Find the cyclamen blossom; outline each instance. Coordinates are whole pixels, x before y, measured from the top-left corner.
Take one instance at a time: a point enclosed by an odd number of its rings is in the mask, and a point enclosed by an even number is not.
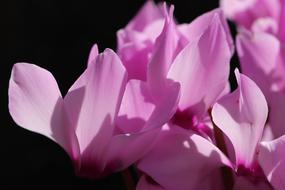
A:
[[[12,71],[9,88],[9,107],[10,113],[17,124],[29,130],[45,135],[56,142],[63,147],[73,161],[75,169],[78,175],[93,178],[101,177],[110,173],[124,169],[139,159],[148,148],[154,139],[160,126],[167,122],[172,115],[176,107],[176,100],[179,94],[179,86],[172,84],[167,92],[167,99],[163,98],[155,103],[149,102],[153,109],[147,110],[148,114],[135,131],[127,128],[123,131],[116,128],[116,123],[121,103],[126,97],[135,99],[140,94],[133,94],[127,82],[127,74],[119,58],[112,50],[106,49],[103,53],[98,55],[97,46],[94,46],[89,58],[88,67],[75,83],[72,86],[64,98],[62,97],[55,80],[50,72],[31,64],[23,63],[15,64]],[[128,99],[129,103],[128,108],[133,109],[137,108],[135,103],[144,102],[143,98],[139,101]]]
[[[285,105],[285,93],[284,89],[285,81],[284,75],[285,69],[284,65],[285,61],[285,51],[284,47],[285,39],[285,27],[284,23],[285,9],[285,0],[249,0],[245,1],[227,0],[221,0],[221,6],[226,15],[236,23],[239,30],[236,40],[237,51],[239,56],[242,72],[254,80],[262,90],[268,102],[270,113],[269,111],[268,125],[265,132],[264,139],[271,139],[279,137],[285,134],[285,120],[283,116]]]

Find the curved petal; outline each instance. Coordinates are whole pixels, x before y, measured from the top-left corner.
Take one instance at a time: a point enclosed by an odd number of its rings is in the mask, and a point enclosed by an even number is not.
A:
[[[139,132],[148,120],[151,115],[151,114],[155,108],[155,106],[152,99],[151,100],[151,95],[148,90],[145,82],[137,80],[130,80],[127,84],[125,92],[123,97],[122,102],[116,123],[117,128],[123,133],[128,133]]]
[[[180,84],[172,81],[168,80],[164,90],[164,93],[162,97],[160,97],[159,101],[156,102],[156,106],[150,117],[146,123],[144,129],[145,130],[156,127],[160,127],[170,120],[177,110],[178,106],[178,104],[181,92],[180,91]]]
[[[70,127],[69,121],[67,119],[64,112],[62,98],[56,82],[54,78],[50,72],[35,65],[24,63],[16,63],[13,67],[9,85],[9,110],[12,117],[16,123],[26,129],[46,136],[58,143],[67,151],[73,160],[77,160],[78,154],[78,146],[74,129]]]
[[[211,11],[206,13],[198,17],[192,22],[189,24],[182,24],[178,26],[178,30],[183,34],[181,35],[185,36],[187,40],[188,38],[188,42],[190,42],[198,37],[202,35],[212,22],[213,19],[217,14],[225,32],[227,41],[232,54],[234,53],[234,45],[233,40],[231,36],[230,30],[225,17],[221,9],[215,9]]]
[[[158,183],[165,188],[171,190],[179,189],[180,190],[199,189],[200,184],[204,182],[205,177],[215,170],[223,166],[231,166],[229,161],[219,149],[210,142],[204,138],[191,132],[175,126],[171,126],[170,128],[164,127],[157,141],[150,151],[138,162],[138,168],[151,177]]]
[[[124,29],[126,30],[119,30],[117,33],[118,43],[118,47],[117,52],[126,68],[128,72],[128,75],[129,79],[133,79],[146,80],[147,66],[148,63],[150,59],[150,56],[152,52],[154,44],[149,38],[146,34],[137,32],[137,31],[130,30]]]
[[[272,141],[262,142],[260,144],[260,148],[258,158],[259,158],[259,162],[268,180],[276,190],[281,190],[285,188],[285,181],[284,177],[285,165],[285,136],[282,136]]]
[[[176,28],[175,24],[173,20],[173,14],[174,8],[172,5],[168,16],[166,12],[166,17],[164,27],[162,32],[156,40],[155,45],[152,56],[150,62],[148,66],[147,75],[147,82],[153,96],[155,100],[159,99],[163,93],[166,83],[166,76],[169,68],[173,60],[176,53],[176,49],[178,45],[178,36],[176,32]]]
[[[166,190],[166,189],[160,186],[160,185],[153,181],[152,180],[150,177],[143,175],[144,176],[140,177],[139,181],[136,187],[136,190]]]
[[[82,156],[82,166],[79,172],[80,175],[91,177],[97,177],[103,169],[105,161],[103,157],[104,152],[114,131],[114,121],[117,116],[121,102],[126,83],[127,75],[125,70],[118,56],[111,49],[106,49],[103,53],[98,55],[95,63],[88,67],[86,71],[82,74],[90,76],[80,76],[88,78],[85,85],[69,92],[64,101],[67,111],[75,126]]]
[[[232,93],[220,99],[214,106],[212,110],[212,115],[214,123],[225,133],[231,142],[234,148],[236,160],[236,168],[240,165],[246,167],[244,168],[252,169],[253,163],[255,159],[256,153],[256,148],[262,136],[263,131],[265,123],[267,118],[268,110],[266,101],[261,91],[255,83],[250,79],[244,75],[239,74],[238,70],[235,70],[236,77],[239,85],[237,89]]]
[[[182,110],[189,109],[199,116],[207,111],[213,104],[225,88],[228,80],[231,54],[226,38],[225,32],[220,20],[219,15],[215,14],[212,20],[212,22],[202,36],[191,42],[178,54],[172,65],[168,74],[168,77],[181,84],[181,98],[179,104],[179,108]]]
[[[163,27],[164,16],[162,11],[159,5],[155,5],[154,1],[147,1],[137,14],[129,23],[125,28],[121,29],[117,32],[117,45],[118,43],[117,52],[120,57],[128,72],[129,79],[133,79],[146,80],[147,67],[152,53],[155,40],[161,32]]]
[[[152,111],[150,116],[145,117],[144,125],[140,126],[136,126],[142,123],[136,123],[126,129],[123,129],[124,133],[119,134],[114,136],[111,140],[109,146],[109,150],[107,156],[108,165],[106,170],[120,170],[125,168],[132,164],[142,157],[146,152],[148,152],[156,138],[162,126],[169,121],[174,114],[177,109],[178,102],[179,96],[179,84],[175,83],[170,83],[169,87],[165,96],[161,99],[159,103],[155,105],[155,109],[151,108]],[[141,114],[143,110],[139,110],[146,106],[143,102],[139,104],[129,106],[129,107],[133,106],[138,109],[131,109],[137,114]],[[133,98],[143,98],[139,96],[135,96],[130,99],[131,102]],[[136,100],[136,104],[144,100],[143,99]],[[133,90],[142,90],[137,88],[133,88]],[[128,111],[132,111],[129,108]],[[126,123],[127,126],[130,123]],[[131,127],[136,129],[130,129]],[[138,107],[141,105],[143,107]],[[132,94],[136,95],[137,93]],[[125,126],[120,127],[124,128]],[[132,114],[132,112],[129,113]]]
[[[97,44],[94,44],[91,49],[88,60],[88,66],[90,66],[92,62],[96,60],[96,56],[97,57],[99,53]]]
[[[146,27],[155,21],[159,19],[163,19],[164,17],[163,13],[159,7],[160,6],[155,5],[155,4],[152,0],[148,0],[139,11],[135,17],[129,22],[126,28],[138,31],[143,31],[145,28]]]

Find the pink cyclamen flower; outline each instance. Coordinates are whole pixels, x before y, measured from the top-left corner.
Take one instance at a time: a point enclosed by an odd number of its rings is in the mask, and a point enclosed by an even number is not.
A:
[[[234,179],[234,189],[257,189],[270,189],[270,185],[267,182],[258,162],[259,145],[267,116],[268,110],[266,100],[258,86],[252,80],[236,71],[236,75],[238,83],[238,88],[232,93],[224,96],[213,106],[212,115],[214,121],[228,139],[226,146],[230,156],[227,156],[217,147],[213,141],[204,138],[190,131],[177,126],[164,127],[153,149],[139,162],[138,167],[164,188],[168,190],[177,189],[226,189],[224,185],[226,178],[222,178],[220,167],[228,166],[232,171]],[[147,186],[158,187],[145,178],[140,180],[140,186]]]
[[[285,104],[285,93],[284,89],[285,85],[285,80],[284,75],[285,69],[284,65],[285,61],[285,51],[284,47],[285,39],[285,27],[284,23],[285,9],[285,0],[248,0],[244,1],[230,0],[221,0],[221,6],[226,15],[235,22],[236,22],[239,29],[239,33],[236,42],[237,50],[240,61],[242,72],[254,80],[262,90],[267,100],[270,110],[266,129],[265,130],[264,139],[273,139],[285,134],[285,128],[283,127],[285,123],[285,119],[283,115]]]
[[[9,88],[9,107],[10,113],[16,123],[26,129],[39,133],[48,137],[60,145],[69,155],[74,164],[75,169],[78,175],[93,178],[99,177],[124,169],[139,159],[142,155],[148,149],[157,133],[159,127],[169,120],[176,108],[176,100],[179,94],[179,86],[174,84],[169,87],[167,103],[165,99],[154,103],[150,102],[152,109],[148,110],[148,114],[140,124],[140,128],[135,131],[131,131],[127,129],[120,131],[117,127],[116,123],[120,107],[126,107],[126,105],[121,106],[122,102],[129,103],[128,108],[135,109],[137,105],[132,102],[144,104],[144,99],[137,101],[131,99],[125,100],[128,96],[134,98],[138,94],[132,94],[131,83],[126,86],[127,82],[127,74],[125,69],[118,56],[111,49],[106,49],[103,53],[98,55],[98,49],[96,45],[92,48],[89,59],[88,67],[75,83],[72,86],[63,99],[56,82],[51,73],[41,68],[31,64],[23,63],[15,64],[12,71]]]

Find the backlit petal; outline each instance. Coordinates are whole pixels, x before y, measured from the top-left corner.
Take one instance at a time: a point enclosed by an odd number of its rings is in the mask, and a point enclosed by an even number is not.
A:
[[[237,166],[241,165],[246,168],[251,169],[256,155],[256,149],[259,142],[262,136],[263,131],[267,117],[268,111],[266,100],[261,91],[255,83],[250,79],[236,70],[235,72],[239,87],[232,93],[221,98],[214,106],[212,110],[212,115],[214,123],[225,133],[231,142],[234,148]]]

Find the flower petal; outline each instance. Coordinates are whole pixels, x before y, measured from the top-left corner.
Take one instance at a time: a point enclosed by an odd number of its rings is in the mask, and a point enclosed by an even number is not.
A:
[[[130,133],[139,132],[148,120],[151,114],[155,108],[155,106],[152,99],[146,84],[145,82],[138,80],[130,80],[127,84],[125,92],[123,97],[122,102],[116,123],[117,128],[123,133]]]
[[[235,150],[236,164],[237,168],[240,164],[241,165],[249,169],[251,168],[256,154],[256,148],[262,136],[263,131],[265,123],[267,118],[268,110],[266,101],[261,91],[255,83],[250,79],[243,74],[239,74],[238,70],[235,70],[236,77],[239,85],[237,89],[232,93],[221,98],[214,106],[212,110],[212,115],[214,123],[225,133],[231,142]]]
[[[145,117],[146,120],[142,123],[137,122],[125,123],[127,125],[121,126],[123,133],[116,135],[111,139],[107,158],[109,170],[114,170],[114,168],[117,170],[123,169],[127,167],[135,162],[139,159],[150,149],[160,130],[163,125],[169,121],[174,114],[177,109],[178,102],[179,96],[179,84],[175,83],[170,83],[166,93],[164,97],[162,97],[159,103],[155,105],[155,108],[151,107],[149,116]],[[135,96],[130,99],[131,102],[133,98],[137,98],[136,102],[143,107],[138,107],[134,106],[137,110],[131,109],[137,113],[134,114],[146,114],[139,110],[147,106],[145,103],[138,103],[145,100],[139,96]],[[131,89],[134,90],[140,90],[142,89],[136,88]],[[139,93],[135,93],[132,95],[136,95]],[[131,130],[131,127],[136,128]],[[138,80],[133,82],[139,82]],[[129,108],[128,111],[132,111]],[[133,112],[128,112],[131,114]]]
[[[182,34],[184,36],[188,39],[188,42],[190,42],[203,34],[211,24],[213,19],[217,14],[224,29],[226,36],[227,41],[229,46],[232,53],[233,55],[234,51],[234,45],[233,40],[231,36],[230,30],[225,17],[221,9],[215,9],[211,11],[206,13],[198,17],[192,22],[189,24],[182,24],[178,26],[178,29]]]
[[[150,40],[146,34],[137,32],[137,31],[130,30],[124,29],[126,30],[120,30],[117,32],[118,44],[118,48],[117,52],[126,68],[128,72],[128,75],[129,79],[133,79],[146,80],[147,66],[148,63],[153,49],[154,44],[155,43]]]
[[[99,51],[98,53],[98,48],[97,44],[94,44],[92,48],[91,49],[88,60],[88,65],[89,67],[94,60],[95,62],[97,55],[98,57]]]
[[[150,62],[148,66],[147,75],[147,82],[153,96],[155,100],[158,100],[164,92],[163,91],[165,87],[166,81],[166,76],[169,68],[176,54],[176,50],[178,46],[178,36],[176,32],[176,28],[175,24],[173,20],[173,15],[174,7],[172,5],[168,16],[165,12],[166,15],[164,27],[162,32],[156,40],[154,50]],[[166,6],[165,11],[166,13]]]
[[[168,78],[173,79],[181,84],[181,98],[179,104],[179,108],[182,110],[189,109],[199,116],[205,113],[216,100],[224,89],[227,83],[229,72],[229,62],[231,57],[231,53],[226,38],[225,32],[220,20],[219,15],[215,14],[212,20],[212,22],[205,31],[201,37],[189,43],[177,56],[172,65],[168,74]]]
[[[156,102],[156,106],[149,119],[146,123],[144,129],[145,130],[150,128],[159,127],[160,127],[170,120],[177,110],[180,96],[180,84],[172,81],[168,80],[164,90],[164,94],[163,97],[160,97],[159,101]]]
[[[77,160],[78,154],[78,145],[74,129],[70,126],[65,114],[63,107],[63,103],[60,91],[54,78],[50,72],[35,65],[24,63],[16,63],[13,67],[9,85],[9,110],[12,117],[16,123],[26,129],[46,136],[61,145],[73,160]]]
[[[94,64],[90,65],[80,78],[82,77],[87,79],[86,84],[79,88],[69,91],[64,101],[68,113],[76,130],[82,156],[82,166],[80,174],[93,177],[97,177],[104,168],[105,161],[103,157],[103,152],[105,151],[110,139],[113,134],[114,122],[117,116],[121,102],[126,83],[127,75],[125,70],[118,56],[111,49],[106,49],[103,53],[98,55]]]
[[[157,141],[151,150],[138,162],[138,168],[151,177],[158,183],[165,188],[171,190],[177,189],[181,190],[198,189],[200,185],[204,180],[205,177],[215,170],[223,166],[231,166],[229,161],[219,149],[210,142],[204,138],[191,132],[175,126],[167,127],[169,126],[164,126]]]
[[[164,17],[162,10],[160,5],[155,5],[154,1],[147,1],[137,14],[129,23],[125,28],[121,29],[117,32],[117,42],[118,46],[117,51],[120,57],[128,72],[129,79],[133,79],[146,80],[147,66],[149,62],[151,54],[153,50],[154,42],[161,32],[163,27]]]
[[[130,29],[142,32],[146,27],[155,21],[161,19],[165,18],[164,17],[162,10],[152,1],[148,0],[139,11],[135,17],[129,22],[126,28],[126,29]]]
[[[284,135],[272,141],[262,142],[261,141],[260,147],[259,156],[258,154],[259,162],[268,180],[276,190],[280,190],[285,188],[285,183],[284,174],[283,176],[285,169],[285,151],[284,153],[285,147],[285,137]]]

